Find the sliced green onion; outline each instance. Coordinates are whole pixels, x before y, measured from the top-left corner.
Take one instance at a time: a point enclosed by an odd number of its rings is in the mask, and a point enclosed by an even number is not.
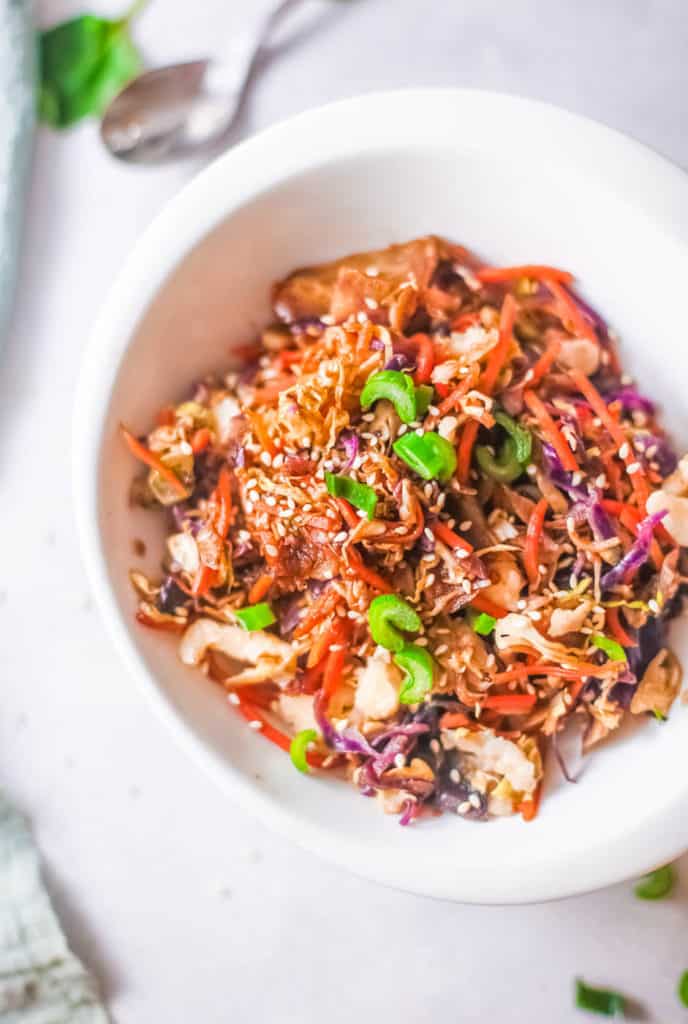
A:
[[[435,432],[430,431],[420,435],[414,432],[405,434],[393,443],[393,448],[396,454],[415,472],[425,480],[436,478],[443,482],[447,482],[455,472],[457,461],[454,446]]]
[[[374,519],[377,506],[377,496],[375,491],[367,485],[358,482],[349,477],[326,472],[325,477],[326,488],[329,494],[346,499],[350,504],[366,512],[368,520]]]
[[[675,883],[675,874],[672,864],[667,864],[650,873],[639,881],[634,891],[637,898],[645,900],[653,900],[662,899],[670,893]]]
[[[653,714],[656,720],[663,722],[665,722],[668,720],[668,716],[664,715],[659,709],[655,708],[653,710]]]
[[[479,613],[472,618],[471,624],[474,631],[481,636],[487,636],[494,630],[497,619],[488,613]]]
[[[416,419],[425,415],[432,401],[434,394],[434,388],[429,385],[420,385],[415,389],[416,407]]]
[[[614,991],[594,988],[587,985],[581,980],[577,978],[575,1000],[578,1008],[602,1015],[620,1018],[625,1017],[625,1000],[622,995]]]
[[[260,630],[276,622],[276,618],[267,602],[254,605],[239,609],[235,611],[235,615],[243,627],[248,631],[253,631]]]
[[[531,433],[503,411],[499,409],[494,415],[495,420],[507,433],[514,443],[515,447],[515,455],[518,461],[525,465],[530,461],[532,450],[532,437]]]
[[[374,598],[370,605],[368,615],[370,632],[373,639],[377,644],[389,650],[396,651],[401,651],[406,642],[402,632],[416,632],[421,629],[422,623],[414,609],[405,601],[396,595],[392,594],[383,594]]]
[[[678,991],[678,995],[679,999],[684,1006],[688,1007],[688,970],[683,972],[679,980]]]
[[[394,662],[407,673],[399,695],[400,704],[415,704],[421,702],[432,689],[434,674],[434,660],[425,648],[412,644],[407,644],[397,653],[393,657]]]
[[[488,445],[478,445],[475,449],[475,459],[485,475],[501,483],[511,483],[524,473],[524,467],[516,454],[516,444],[511,437],[505,439],[496,456]]]
[[[307,751],[310,744],[318,738],[318,734],[314,729],[310,728],[301,731],[292,739],[289,752],[293,765],[300,771],[306,773],[310,771],[307,759]]]
[[[592,643],[606,654],[611,661],[626,661],[626,655],[623,647],[617,641],[605,636],[601,634],[596,634],[591,637]]]
[[[372,404],[381,399],[388,399],[393,405],[402,422],[409,424],[417,418],[416,390],[412,378],[400,371],[384,370],[372,375],[366,383],[360,396],[360,404],[363,409],[369,408]]]

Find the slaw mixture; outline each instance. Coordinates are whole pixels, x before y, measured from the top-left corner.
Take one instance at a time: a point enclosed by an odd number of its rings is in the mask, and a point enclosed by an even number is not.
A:
[[[548,266],[486,267],[465,249],[433,236],[296,272],[274,288],[275,324],[241,354],[241,367],[195,385],[190,399],[160,411],[156,427],[142,439],[121,428],[131,451],[148,469],[133,485],[133,501],[167,510],[169,533],[161,578],[130,574],[139,596],[137,619],[144,626],[179,635],[179,656],[227,689],[229,701],[254,730],[286,750],[299,770],[335,771],[407,824],[424,813],[450,811],[474,820],[519,812],[529,821],[537,811],[547,748],[572,779],[579,755],[616,729],[627,714],[665,719],[681,687],[681,669],[665,640],[667,622],[680,611],[688,536],[688,457],[678,462],[656,418],[654,406],[621,371],[612,330],[573,290],[571,274]]]

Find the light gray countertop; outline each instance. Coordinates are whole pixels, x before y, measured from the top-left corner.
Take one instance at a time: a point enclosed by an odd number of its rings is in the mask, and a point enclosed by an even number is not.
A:
[[[2,511],[0,777],[17,804],[31,817],[47,866],[48,879],[74,949],[101,977],[117,1024],[248,1024],[440,1020],[571,1024],[584,1019],[571,1008],[574,975],[624,990],[646,1004],[649,1021],[677,1024],[687,1015],[675,999],[676,979],[687,966],[688,860],[684,859],[682,892],[666,904],[640,903],[626,886],[557,904],[507,909],[454,906],[381,889],[333,869],[271,834],[233,807],[177,748],[127,679],[93,607],[79,558],[70,498],[69,430],[72,397],[82,346],[103,296],[136,237],[194,169],[137,170],[116,165],[100,148],[93,123],[65,135],[39,133],[18,302],[0,377]],[[558,103],[630,133],[687,167],[688,17],[685,1],[508,0],[353,0],[333,5],[326,23],[270,62],[252,91],[240,128],[244,134],[317,103],[376,88],[415,85],[466,85],[510,91]],[[139,34],[151,61],[190,55],[229,34],[243,6],[238,0],[152,3],[141,19]],[[46,23],[82,9],[81,0],[44,0],[39,12]],[[537,161],[538,153],[512,153],[507,159]]]

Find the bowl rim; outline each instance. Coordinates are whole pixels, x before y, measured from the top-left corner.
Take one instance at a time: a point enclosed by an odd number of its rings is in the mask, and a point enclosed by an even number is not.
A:
[[[533,865],[530,877],[502,880],[454,878],[429,879],[389,863],[383,870],[367,860],[363,843],[334,841],[323,827],[305,822],[294,811],[286,810],[208,748],[167,699],[140,654],[115,599],[100,538],[98,511],[99,456],[105,419],[117,373],[138,321],[170,273],[199,241],[243,204],[292,176],[330,161],[384,149],[391,143],[379,125],[395,125],[407,120],[409,106],[432,104],[456,112],[482,110],[486,116],[544,123],[562,142],[575,136],[577,149],[589,150],[600,173],[610,178],[614,169],[624,165],[622,188],[629,200],[650,210],[668,233],[688,241],[688,174],[630,136],[542,101],[482,90],[429,88],[374,92],[320,106],[278,122],[217,157],[167,202],[137,241],[110,288],[84,351],[74,402],[72,445],[73,497],[83,563],[102,618],[126,668],[183,749],[246,811],[307,849],[363,877],[410,892],[471,903],[526,903],[556,899],[601,888],[629,878],[678,857],[688,846],[688,815],[683,815],[688,788],[674,814],[651,815],[609,844],[592,843],[586,860],[555,869],[543,859]],[[307,147],[293,145],[295,133],[310,141]],[[332,133],[332,125],[346,123],[351,132],[346,132]],[[278,161],[261,157],[280,153]]]

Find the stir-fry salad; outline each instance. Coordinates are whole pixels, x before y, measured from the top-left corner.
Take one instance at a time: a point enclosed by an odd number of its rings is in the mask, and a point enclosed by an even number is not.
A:
[[[406,824],[423,813],[454,812],[471,820],[520,812],[527,821],[536,814],[547,747],[569,776],[571,737],[586,750],[615,730],[626,714],[665,719],[681,686],[681,669],[665,640],[667,622],[680,611],[688,536],[688,457],[678,462],[656,418],[655,407],[621,371],[612,330],[573,290],[571,274],[549,266],[492,267],[441,238],[427,237],[296,272],[274,288],[275,322],[227,375],[195,384],[187,400],[159,411],[156,427],[143,439],[122,428],[124,440],[148,471],[133,482],[134,501],[166,508],[170,530],[160,578],[132,571],[141,625],[179,634],[179,656],[227,689],[229,701],[252,728],[290,753],[296,769],[337,772]]]

